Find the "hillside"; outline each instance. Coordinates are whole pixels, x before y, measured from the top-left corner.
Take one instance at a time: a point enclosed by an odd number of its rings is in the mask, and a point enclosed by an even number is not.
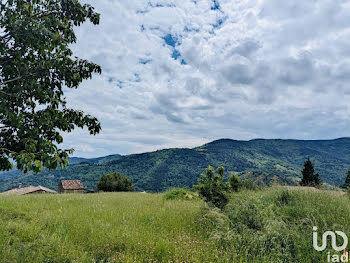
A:
[[[330,246],[324,252],[318,252],[313,248],[312,237],[313,226],[318,226],[320,235],[326,231],[342,231],[349,236],[348,222],[350,215],[350,206],[349,197],[333,192],[303,189],[287,191],[281,188],[273,187],[258,191],[243,191],[231,195],[229,205],[222,211],[209,208],[200,200],[166,200],[162,194],[120,193],[104,193],[85,195],[58,195],[0,196],[0,262],[78,262],[199,262],[288,262],[292,263],[307,262],[327,262],[327,252],[335,253]]]
[[[99,177],[104,174],[116,171],[129,176],[133,179],[137,190],[154,191],[162,191],[172,187],[191,186],[196,183],[199,176],[208,165],[216,166],[223,165],[228,172],[234,171],[244,178],[248,177],[261,182],[267,183],[278,178],[279,182],[289,184],[296,184],[300,176],[300,171],[306,158],[310,157],[315,165],[315,169],[320,175],[321,179],[330,184],[339,185],[343,183],[347,170],[350,166],[350,137],[333,140],[271,140],[257,139],[249,141],[239,141],[227,139],[218,140],[192,149],[167,149],[153,152],[123,156],[115,155],[92,159],[74,159],[67,168],[54,171],[44,171],[37,175],[31,174],[23,175],[18,171],[12,171],[8,173],[1,173],[0,180],[0,190],[3,191],[16,186],[21,182],[25,185],[38,184],[55,189],[60,179],[81,179],[87,188],[94,188]]]

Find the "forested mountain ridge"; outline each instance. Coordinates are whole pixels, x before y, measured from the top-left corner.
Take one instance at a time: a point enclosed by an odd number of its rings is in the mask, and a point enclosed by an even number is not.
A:
[[[228,139],[221,139],[192,149],[180,148],[168,149],[139,154],[133,154],[124,156],[114,155],[92,159],[72,158],[69,166],[64,169],[52,170],[46,170],[39,174],[32,174],[24,175],[18,171],[13,171],[0,174],[0,190],[7,190],[21,183],[25,185],[38,184],[55,189],[59,181],[63,179],[81,179],[87,188],[95,188],[96,183],[101,175],[117,171],[133,179],[137,190],[154,191],[162,191],[175,186],[191,186],[196,183],[199,176],[208,165],[217,166],[222,165],[227,169],[226,177],[231,172],[235,172],[245,178],[251,178],[262,183],[268,183],[272,180],[277,180],[282,183],[296,184],[300,177],[300,171],[306,158],[310,157],[315,166],[315,170],[319,173],[322,180],[328,183],[338,185],[343,183],[347,171],[350,166],[350,138],[342,138],[333,140],[306,140],[256,139],[248,141],[240,141]]]

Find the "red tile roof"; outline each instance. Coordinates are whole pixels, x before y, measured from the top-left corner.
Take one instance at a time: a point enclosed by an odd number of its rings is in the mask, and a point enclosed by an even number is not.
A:
[[[63,180],[61,181],[62,187],[63,189],[68,190],[83,190],[84,188],[83,183],[79,180]]]

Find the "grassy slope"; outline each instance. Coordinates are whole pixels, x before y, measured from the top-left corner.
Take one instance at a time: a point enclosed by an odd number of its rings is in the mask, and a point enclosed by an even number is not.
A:
[[[159,260],[172,259],[202,262],[202,259],[212,259],[219,253],[209,249],[210,244],[198,234],[195,223],[202,203],[198,201],[194,202],[179,201],[173,202],[165,201],[161,195],[126,193],[106,194],[92,195],[62,195],[8,196],[0,198],[0,262],[16,262],[19,256],[23,262],[93,262],[101,260],[109,260],[119,262],[148,262],[152,259]]]
[[[245,258],[249,262],[326,262],[327,251],[323,252],[318,252],[314,250],[312,243],[312,227],[316,225],[319,229],[319,239],[324,232],[329,230],[334,231],[339,230],[343,231],[350,237],[350,232],[348,228],[348,224],[350,216],[350,198],[341,192],[325,191],[297,187],[291,188],[286,192],[285,188],[275,188],[254,192],[243,192],[232,196],[229,204],[225,209],[225,215],[229,223],[227,230],[231,233],[231,237],[224,239],[228,235],[223,235],[224,242],[236,240],[235,245],[231,248],[239,254],[248,254]],[[328,250],[333,254],[334,250]]]
[[[111,262],[323,262],[326,254],[314,251],[312,247],[312,226],[318,226],[321,233],[326,230],[342,230],[349,235],[348,222],[350,215],[350,203],[348,197],[328,192],[301,190],[290,191],[287,204],[282,202],[283,191],[277,187],[257,192],[243,192],[232,195],[231,200],[224,213],[208,208],[200,201],[165,201],[163,194],[110,193],[91,195],[47,195],[25,196],[0,196],[0,262],[94,262],[98,261]]]
[[[0,177],[0,191],[11,189],[21,183],[25,186],[31,184],[35,185],[39,184],[56,190],[59,181],[63,179],[79,179],[83,181],[85,186],[89,188],[95,188],[97,180],[104,174],[117,171],[134,179],[136,190],[155,191],[163,191],[172,187],[191,186],[196,183],[200,173],[209,165],[216,167],[222,165],[229,171],[239,172],[245,177],[249,176],[266,182],[275,176],[279,177],[280,182],[294,183],[300,176],[300,171],[305,160],[309,156],[315,164],[315,168],[325,182],[339,185],[343,183],[347,171],[350,165],[350,138],[344,138],[335,140],[313,141],[281,140],[258,140],[246,141],[220,140],[192,149],[169,149],[148,153],[123,156],[109,156],[99,159],[95,159],[90,163],[72,165],[63,170],[47,171],[37,175],[30,175],[22,176],[19,171],[10,173],[2,173]]]

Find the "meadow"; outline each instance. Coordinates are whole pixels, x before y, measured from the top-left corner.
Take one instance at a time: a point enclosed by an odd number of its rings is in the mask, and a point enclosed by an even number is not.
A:
[[[229,203],[223,211],[209,207],[200,200],[170,194],[114,193],[55,195],[0,196],[0,262],[326,262],[327,251],[317,252],[312,247],[312,226],[318,226],[320,233],[327,230],[341,230],[350,236],[348,225],[350,216],[350,198],[338,192],[273,187],[255,191],[244,191],[232,194]]]

